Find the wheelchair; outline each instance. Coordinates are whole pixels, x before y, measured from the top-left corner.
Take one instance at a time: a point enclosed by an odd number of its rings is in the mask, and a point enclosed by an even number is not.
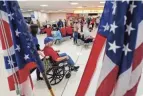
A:
[[[80,35],[82,36],[78,39],[78,44],[80,45],[84,45],[84,48],[88,48],[93,42],[93,39],[89,39],[85,40],[84,35]]]
[[[51,57],[46,58],[44,59],[44,63],[45,71],[47,75],[47,77],[51,85],[55,85],[59,83],[63,80],[64,76],[66,78],[70,78],[71,76],[71,66],[69,64],[68,65],[66,61],[60,62],[55,62],[54,59],[53,61]]]

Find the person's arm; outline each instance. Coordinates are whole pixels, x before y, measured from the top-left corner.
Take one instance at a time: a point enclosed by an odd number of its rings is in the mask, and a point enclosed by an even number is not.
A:
[[[37,51],[40,56],[44,58],[45,56],[41,51]]]
[[[50,58],[51,56],[53,60],[57,62],[59,62],[66,59],[69,59],[68,56],[64,56],[62,57],[58,56],[58,53],[56,51],[52,50],[50,50],[49,54]]]
[[[58,62],[62,61],[69,58],[68,57],[68,56],[63,56],[65,57],[60,57],[55,60]]]

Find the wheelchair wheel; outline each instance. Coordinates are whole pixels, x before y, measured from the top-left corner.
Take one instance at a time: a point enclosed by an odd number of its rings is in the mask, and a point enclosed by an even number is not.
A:
[[[71,73],[67,73],[65,77],[67,78],[67,79],[71,77]]]
[[[47,74],[47,76],[51,85],[55,85],[61,82],[64,77],[65,73],[65,70],[63,66],[61,67],[55,66],[57,67],[54,67],[50,69],[46,72]]]

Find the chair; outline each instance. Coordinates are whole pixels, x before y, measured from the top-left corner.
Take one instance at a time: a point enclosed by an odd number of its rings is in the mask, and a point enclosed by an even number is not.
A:
[[[69,66],[69,63],[68,65],[66,61],[62,62],[57,62],[51,59],[53,58],[49,57],[47,58],[45,58],[44,63],[46,73],[48,78],[51,85],[55,85],[59,83],[63,80],[64,76],[67,78],[70,78],[71,74],[71,66]]]

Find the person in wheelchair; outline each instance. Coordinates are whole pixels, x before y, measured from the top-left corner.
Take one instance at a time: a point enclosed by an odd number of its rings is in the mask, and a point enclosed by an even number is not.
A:
[[[55,27],[52,32],[52,35],[54,39],[55,43],[56,45],[59,40],[60,43],[63,39],[61,33],[59,29]]]
[[[58,54],[58,51],[56,51],[52,48],[53,42],[54,41],[52,37],[46,37],[44,41],[45,46],[43,50],[45,55],[46,56],[47,56],[51,57],[54,61],[58,62],[62,62],[67,61],[68,64],[70,64],[72,72],[73,71],[78,71],[79,67],[80,66],[76,66],[73,64],[75,64],[71,57],[65,53]]]
[[[85,30],[82,38],[84,42],[85,43],[89,43],[93,42],[94,39],[90,34],[89,30],[86,31]]]

